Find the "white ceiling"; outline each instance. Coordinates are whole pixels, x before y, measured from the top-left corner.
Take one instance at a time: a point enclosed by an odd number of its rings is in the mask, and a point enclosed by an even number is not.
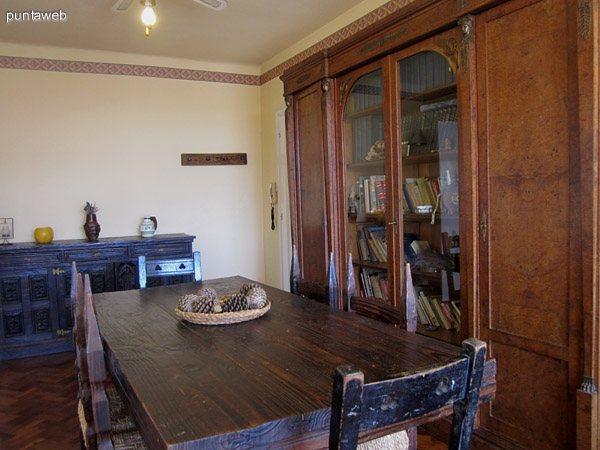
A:
[[[134,0],[126,12],[118,13],[111,10],[117,0],[2,0],[0,4],[2,13],[0,20],[0,42],[55,46],[163,56],[240,64],[259,65],[362,1],[358,0],[228,0],[228,7],[221,11],[216,11],[189,0],[156,0],[157,23],[146,38],[140,17],[143,7],[138,0]],[[7,24],[6,12],[33,11],[64,11],[69,19],[63,22],[12,22]]]

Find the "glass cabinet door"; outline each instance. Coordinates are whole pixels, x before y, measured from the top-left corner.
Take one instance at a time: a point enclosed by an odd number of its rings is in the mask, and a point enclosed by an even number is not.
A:
[[[422,332],[436,332],[447,335],[443,339],[453,341],[458,339],[461,321],[460,300],[459,183],[459,148],[457,110],[457,86],[454,69],[443,54],[433,51],[423,51],[400,60],[397,67],[400,120],[401,182],[403,250],[405,262],[410,263],[417,302],[418,329]],[[454,330],[455,340],[450,333]]]
[[[345,163],[345,179],[347,202],[346,240],[348,253],[352,253],[356,290],[356,295],[362,297],[372,297],[389,300],[388,283],[387,243],[385,220],[385,214],[387,205],[386,170],[386,150],[384,140],[384,119],[382,70],[379,69],[359,77],[352,85],[346,99],[343,115],[343,143]]]

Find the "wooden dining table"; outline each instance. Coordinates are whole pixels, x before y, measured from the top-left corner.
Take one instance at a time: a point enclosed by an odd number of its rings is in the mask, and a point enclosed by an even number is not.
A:
[[[94,294],[94,303],[112,378],[120,391],[149,449],[226,449],[327,448],[334,368],[351,363],[364,372],[366,382],[425,367],[461,354],[459,347],[388,325],[262,284],[272,305],[267,314],[251,321],[225,325],[196,325],[179,318],[174,311],[181,295],[194,293],[201,287],[212,287],[221,295],[236,293],[243,283],[252,281],[240,276],[129,291]],[[481,401],[489,400],[494,393],[493,370],[487,365]],[[403,429],[417,424],[418,420],[398,425]]]

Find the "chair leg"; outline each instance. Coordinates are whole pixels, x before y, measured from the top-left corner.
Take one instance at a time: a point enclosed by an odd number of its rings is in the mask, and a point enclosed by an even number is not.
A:
[[[408,450],[417,450],[417,440],[418,438],[417,427],[413,427],[411,428],[406,430],[408,437],[409,443]]]

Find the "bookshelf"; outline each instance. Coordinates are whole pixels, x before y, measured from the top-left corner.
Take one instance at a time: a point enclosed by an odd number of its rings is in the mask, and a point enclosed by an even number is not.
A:
[[[417,332],[453,343],[460,342],[460,292],[455,288],[460,286],[460,273],[453,270],[457,252],[450,254],[449,246],[444,244],[444,236],[459,236],[458,195],[458,159],[457,88],[450,63],[442,55],[426,50],[398,61],[400,74],[405,74],[411,84],[405,89],[401,78],[400,83],[401,98],[400,103],[402,156],[401,162],[402,198],[402,229],[404,249],[404,261],[411,263],[414,288],[417,301],[418,323]],[[423,74],[423,63],[443,73]],[[410,75],[417,70],[418,76]]]
[[[597,333],[600,328],[598,284],[599,231],[598,144],[598,111],[600,103],[597,86],[598,20],[585,6],[597,8],[598,0],[568,2],[563,0],[448,2],[415,1],[372,26],[365,27],[349,40],[336,44],[289,68],[282,77],[286,94],[292,214],[292,240],[302,248],[303,279],[319,283],[326,275],[330,249],[334,254],[340,287],[338,307],[348,306],[347,294],[354,285],[346,275],[372,263],[361,261],[356,254],[356,226],[387,226],[388,261],[385,265],[389,282],[389,303],[358,297],[350,304],[377,313],[400,307],[395,317],[403,320],[403,234],[410,231],[456,261],[453,271],[430,272],[413,268],[414,283],[427,283],[451,299],[461,299],[461,332],[418,326],[416,332],[453,343],[474,336],[487,342],[489,356],[497,359],[498,394],[491,404],[480,407],[477,447],[524,448],[595,448],[600,409],[597,395],[599,359]],[[451,100],[456,97],[458,146],[449,150],[429,143],[425,132],[402,136],[402,120],[410,116],[418,125],[421,106]],[[446,190],[433,225],[426,217],[403,209],[402,184],[407,177],[441,177],[449,163],[458,168],[449,170],[454,190]],[[353,177],[386,174],[388,204],[384,215],[349,211],[348,196]],[[347,158],[353,147],[352,118],[368,121],[372,130],[383,131],[385,156],[382,169]],[[361,78],[382,68],[383,110],[364,107],[352,117],[351,93]],[[444,232],[452,239],[459,235],[457,244],[444,251]],[[450,425],[445,423],[429,430],[443,437]],[[427,51],[443,55],[446,61],[429,53],[406,65],[409,58]],[[456,79],[440,79],[450,73],[448,62]],[[540,370],[553,376],[540,378]]]
[[[342,114],[342,140],[346,193],[345,235],[346,253],[351,253],[358,300],[377,299],[401,310],[403,292],[399,266],[409,261],[413,267],[413,281],[417,287],[445,303],[437,305],[439,315],[443,308],[448,316],[437,320],[422,320],[417,332],[455,343],[460,341],[459,316],[450,316],[450,301],[459,299],[460,273],[453,270],[452,263],[457,257],[444,250],[442,234],[458,236],[459,220],[457,197],[447,192],[458,186],[457,86],[453,71],[447,59],[439,53],[426,50],[397,62],[400,76],[398,88],[400,130],[386,130],[382,93],[384,88],[382,69],[376,65],[363,69],[350,76],[355,82],[349,86]],[[411,247],[411,241],[424,242],[429,250],[418,256]],[[393,132],[399,134],[396,149],[390,149],[388,142]],[[400,260],[388,260],[388,255],[400,255]],[[388,199],[392,199],[399,205],[387,205]],[[387,182],[393,176],[394,182]]]
[[[377,68],[370,72],[362,74],[353,86],[347,98],[343,114],[343,129],[346,176],[346,186],[348,186],[346,232],[347,251],[354,256],[353,262],[355,279],[358,295],[364,298],[371,297],[385,300],[389,299],[387,284],[388,277],[386,215],[387,202],[386,171],[387,158],[386,158],[383,99],[383,79],[381,69]]]

